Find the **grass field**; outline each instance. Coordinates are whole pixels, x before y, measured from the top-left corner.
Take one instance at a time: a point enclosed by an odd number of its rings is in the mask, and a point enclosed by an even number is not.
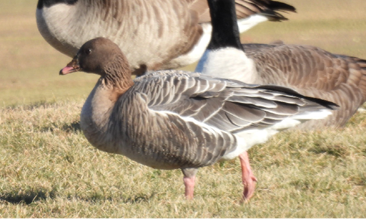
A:
[[[342,132],[331,130],[309,133],[282,133],[266,144],[255,147],[250,150],[254,171],[259,180],[255,196],[248,205],[240,203],[242,189],[239,160],[235,160],[200,169],[195,194],[195,199],[191,202],[185,200],[183,196],[184,187],[182,181],[182,175],[179,170],[171,171],[156,170],[143,166],[121,156],[104,153],[90,146],[78,127],[79,115],[82,100],[23,107],[8,108],[0,110],[0,122],[1,126],[0,137],[1,151],[0,168],[0,216],[5,217],[366,217],[366,137],[364,133],[366,122],[366,113],[358,113]]]
[[[184,189],[181,171],[160,171],[143,166],[121,156],[108,154],[94,149],[87,141],[78,127],[80,109],[96,80],[96,76],[79,73],[64,77],[59,76],[58,71],[71,59],[56,51],[45,42],[38,32],[35,21],[36,0],[0,1],[0,118],[0,217],[7,217],[366,217],[366,112],[358,112],[343,130],[325,130],[308,133],[293,132],[279,134],[266,144],[257,146],[250,150],[252,165],[258,180],[256,193],[250,203],[240,203],[242,191],[239,160],[225,162],[200,169],[194,200],[190,202],[183,198]],[[268,43],[280,39],[287,43],[315,45],[333,52],[366,58],[366,0],[325,0],[319,1],[287,0],[298,8],[298,14],[288,14],[289,21],[278,23],[265,23],[242,35],[242,42]]]

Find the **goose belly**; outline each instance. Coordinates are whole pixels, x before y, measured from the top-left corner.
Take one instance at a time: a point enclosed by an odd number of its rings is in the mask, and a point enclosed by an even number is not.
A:
[[[170,60],[176,57],[175,50],[178,46],[181,51],[182,47],[181,42],[187,41],[182,35],[182,28],[175,23],[168,22],[168,20],[163,20],[164,23],[158,27],[153,19],[142,18],[141,15],[131,16],[128,13],[128,19],[123,21],[118,21],[112,17],[104,18],[102,13],[94,8],[87,11],[81,11],[79,7],[84,6],[79,2],[74,5],[58,4],[40,9],[37,9],[36,14],[37,24],[39,31],[45,40],[53,47],[62,53],[71,57],[75,55],[78,49],[88,40],[98,37],[104,37],[108,38],[117,44],[126,55],[132,70],[139,69],[144,66],[151,70],[155,70],[165,68],[175,68],[190,64],[199,59],[208,43],[210,38],[206,35],[195,48],[187,55],[178,60],[164,66]]]
[[[58,23],[60,20],[60,23],[64,20],[62,16],[56,16],[60,13],[63,14],[63,11],[68,11],[70,8],[70,6],[64,5],[58,5],[57,7],[53,6],[49,8],[46,7],[41,9],[36,9],[36,14],[37,26],[39,31],[45,40],[53,47],[57,50],[68,56],[73,57],[76,53],[79,47],[71,43],[67,40],[67,36],[72,37],[67,31],[68,27],[63,25]],[[65,30],[61,27],[64,26]],[[58,13],[54,13],[56,10]]]

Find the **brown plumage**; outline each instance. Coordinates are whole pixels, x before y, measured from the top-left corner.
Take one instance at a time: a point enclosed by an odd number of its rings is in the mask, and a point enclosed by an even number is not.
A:
[[[186,190],[185,194],[189,198],[193,198],[193,192],[195,176],[198,168],[210,165],[222,159],[230,159],[239,156],[241,162],[244,187],[248,186],[245,180],[250,171],[245,151],[256,144],[265,142],[271,136],[281,130],[292,127],[314,117],[321,119],[330,114],[337,106],[330,102],[303,96],[288,88],[269,85],[259,86],[249,85],[238,81],[208,77],[202,74],[177,71],[167,71],[153,72],[132,81],[131,72],[126,59],[116,44],[105,38],[98,38],[87,42],[83,45],[73,60],[59,72],[64,75],[78,70],[100,75],[100,78],[85,103],[82,110],[80,125],[86,137],[91,144],[101,150],[124,155],[131,159],[148,166],[161,169],[182,169]],[[244,198],[249,199],[253,194],[244,188]]]
[[[117,43],[125,53],[135,74],[140,74],[147,70],[167,69],[185,66],[198,60],[201,56],[209,41],[210,32],[209,17],[209,12],[206,0],[103,0],[47,0],[39,0],[37,7],[37,24],[40,32],[48,43],[61,52],[72,57],[85,41],[101,36],[107,37]],[[286,4],[269,0],[237,0],[238,15],[239,19],[253,15],[260,14],[268,20],[279,21],[287,19],[277,11],[296,11],[293,7]]]
[[[252,83],[265,84],[275,84],[289,87],[304,95],[328,100],[337,103],[341,108],[331,116],[324,120],[320,121],[309,121],[300,127],[308,129],[321,128],[327,126],[331,126],[340,127],[344,126],[361,105],[366,101],[366,61],[355,57],[333,54],[316,47],[310,46],[279,44],[262,45],[260,44],[243,44],[244,50],[247,56],[255,61],[258,78]]]

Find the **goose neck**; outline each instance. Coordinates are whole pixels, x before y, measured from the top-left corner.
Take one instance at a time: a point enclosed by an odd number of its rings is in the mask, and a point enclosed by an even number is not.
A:
[[[103,84],[107,87],[118,93],[120,95],[127,91],[130,87],[132,87],[134,83],[131,77],[131,71],[126,59],[124,56],[117,56],[113,61],[106,66],[102,75]]]
[[[240,42],[240,35],[236,17],[235,4],[234,0],[208,0],[208,2],[210,9],[212,28],[212,36],[208,48],[212,50],[221,48],[226,47],[232,47],[237,48],[243,50],[242,46]]]

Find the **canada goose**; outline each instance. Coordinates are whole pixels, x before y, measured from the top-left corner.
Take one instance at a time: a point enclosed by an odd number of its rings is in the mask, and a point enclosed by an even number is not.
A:
[[[135,74],[141,74],[146,70],[168,69],[180,67],[193,63],[201,57],[209,42],[211,34],[210,16],[206,0],[86,0],[39,0],[36,13],[38,29],[47,42],[62,53],[72,57],[82,45],[86,41],[99,36],[107,37],[117,43],[126,55]],[[295,12],[295,8],[283,3],[270,0],[236,0],[238,18],[241,31],[248,29],[256,24],[267,20],[276,21],[286,20],[286,18],[277,11],[288,11]]]
[[[344,126],[349,119],[366,100],[366,61],[358,58],[343,55],[333,54],[319,48],[311,46],[293,45],[289,45],[281,43],[267,44],[241,44],[236,21],[234,2],[233,0],[209,0],[213,27],[212,38],[206,52],[197,66],[196,71],[216,77],[221,77],[239,80],[246,83],[263,84],[274,84],[289,87],[304,95],[323,99],[340,104],[340,109],[322,121],[308,121],[297,128],[310,129],[321,128],[327,126],[332,126],[339,127]]]
[[[271,84],[289,87],[304,95],[323,99],[334,102],[340,105],[340,109],[335,112],[330,116],[322,120],[310,120],[296,127],[296,129],[302,129],[306,130],[318,128],[319,129],[325,126],[334,126],[339,127],[344,125],[348,120],[366,100],[366,61],[352,57],[332,54],[321,49],[310,46],[288,45],[279,42],[268,45],[264,44],[241,44],[240,37],[236,20],[234,0],[208,0],[212,22],[212,37],[207,49],[196,67],[196,72],[201,72],[206,75],[237,80],[247,83],[256,84]],[[246,188],[253,193],[256,179],[249,164],[249,157],[247,154],[248,162],[249,175],[247,184],[252,187]]]
[[[83,71],[100,75],[99,80],[87,99],[82,109],[80,125],[86,137],[91,144],[101,150],[112,153],[122,154],[133,160],[153,168],[166,169],[181,169],[184,175],[185,192],[186,198],[193,198],[196,171],[201,167],[210,165],[222,159],[231,159],[239,156],[241,162],[243,182],[245,186],[248,175],[247,160],[245,151],[256,144],[265,142],[269,137],[279,131],[296,125],[303,121],[316,118],[321,119],[330,114],[337,106],[330,102],[314,98],[308,98],[284,87],[268,85],[252,86],[239,81],[215,78],[210,77],[202,74],[171,70],[152,72],[133,81],[127,60],[117,45],[105,38],[99,38],[89,41],[84,44],[70,63],[60,71],[61,76],[77,71]],[[244,192],[244,198],[248,199],[252,195]]]

